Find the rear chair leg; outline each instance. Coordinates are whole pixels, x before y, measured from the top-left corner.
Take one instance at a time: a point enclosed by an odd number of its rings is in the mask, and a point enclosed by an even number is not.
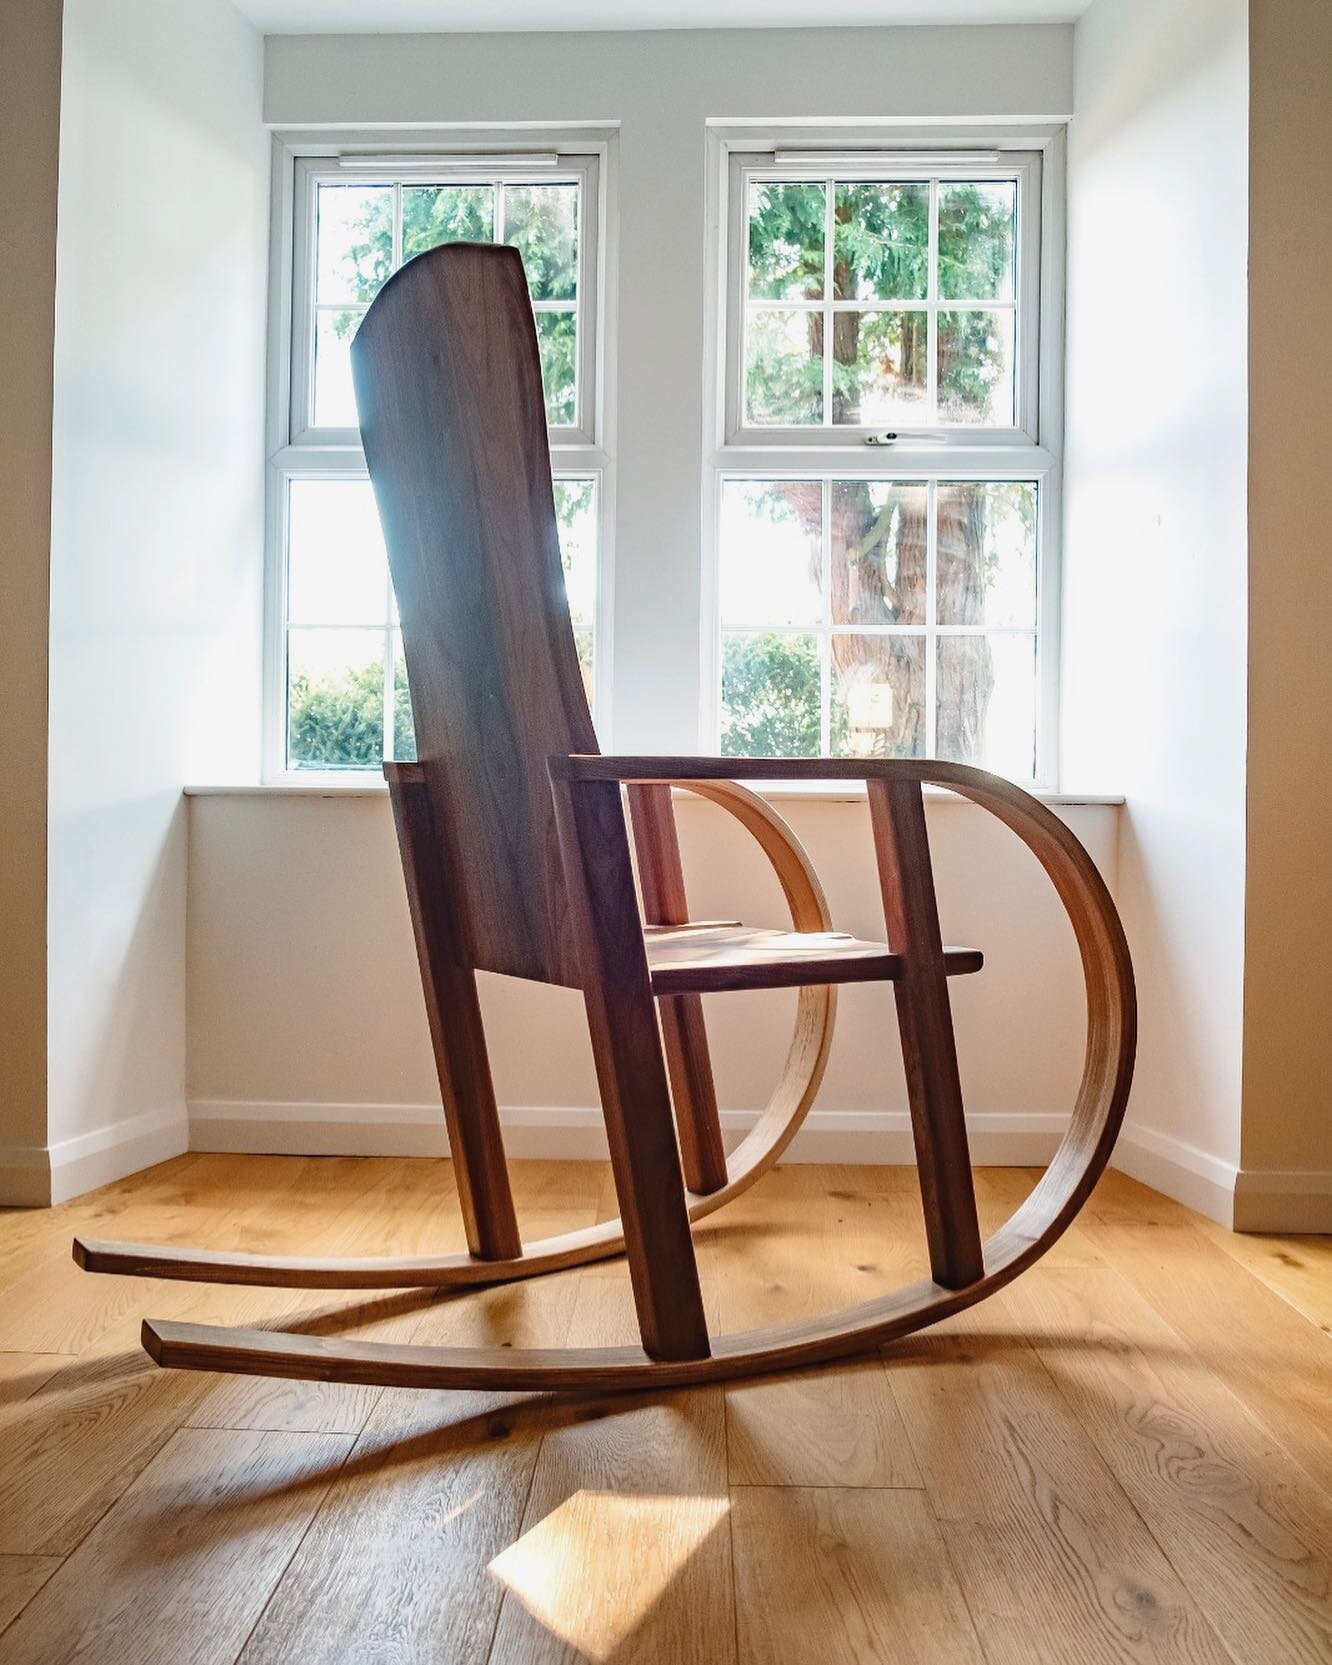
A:
[[[477,1259],[499,1261],[520,1258],[522,1245],[509,1182],[474,973],[452,946],[452,925],[443,853],[422,771],[414,764],[385,764],[395,820],[447,1130],[469,1250]]]

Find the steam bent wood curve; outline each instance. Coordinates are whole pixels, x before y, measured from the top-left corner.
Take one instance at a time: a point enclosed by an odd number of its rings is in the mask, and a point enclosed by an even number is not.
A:
[[[407,1257],[288,1257],[74,1238],[74,1261],[89,1272],[256,1286],[360,1289],[479,1286],[533,1277],[614,1256],[624,1249],[624,1235],[619,1218],[525,1244],[519,1257],[482,1260],[467,1254]],[[781,1078],[759,1118],[727,1160],[727,1183],[708,1194],[686,1193],[690,1222],[702,1220],[742,1194],[776,1163],[795,1136],[816,1096],[826,1067],[836,1010],[836,988],[825,985],[800,987],[791,1042]],[[810,858],[785,820],[757,794],[732,781],[670,781],[727,810],[751,833],[772,865],[785,897],[795,932],[825,932],[833,928],[827,902]]]
[[[1136,1037],[1136,999],[1130,957],[1120,921],[1103,880],[1076,837],[1044,806],[1009,783],[964,765],[885,763],[865,766],[879,776],[935,781],[989,809],[1021,837],[1041,863],[1065,906],[1079,947],[1087,999],[1088,1023],[1083,1073],[1068,1129],[1043,1178],[1006,1224],[983,1244],[983,1276],[960,1290],[925,1281],[826,1317],[717,1338],[707,1358],[657,1361],[637,1347],[549,1350],[420,1348],[149,1320],[143,1328],[144,1346],[162,1366],[318,1380],[404,1386],[616,1391],[690,1384],[827,1361],[894,1339],[978,1302],[1020,1274],[1053,1244],[1073,1219],[1105,1166],[1122,1121],[1131,1081]],[[622,778],[660,779],[645,758],[640,771]],[[615,760],[599,760],[599,766],[614,771]]]

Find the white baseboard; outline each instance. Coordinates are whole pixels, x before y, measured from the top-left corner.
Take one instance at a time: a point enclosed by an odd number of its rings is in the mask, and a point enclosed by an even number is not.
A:
[[[446,1156],[449,1149],[437,1103],[332,1103],[194,1100],[189,1105],[190,1150],[305,1155]],[[1122,1132],[1112,1159],[1114,1167],[1215,1220],[1245,1230],[1332,1231],[1329,1175],[1244,1172],[1191,1144],[1146,1127],[1129,1125]],[[793,1162],[910,1164],[915,1155],[906,1111],[811,1110],[784,1159]],[[507,1153],[515,1158],[604,1160],[607,1153],[601,1110],[582,1106],[510,1106],[500,1109]],[[995,1112],[967,1117],[972,1156],[979,1165],[1023,1166],[1047,1163],[1067,1126],[1067,1116],[1045,1112]],[[721,1119],[728,1146],[733,1146],[755,1123],[757,1112],[726,1109]]]
[[[1332,1234],[1332,1170],[1241,1169],[1238,1173],[1234,1201],[1234,1230],[1247,1232],[1259,1232]]]
[[[38,1207],[57,1204],[181,1154],[189,1148],[189,1125],[183,1105],[175,1105],[137,1115],[123,1122],[112,1123],[45,1147],[0,1147],[0,1202],[12,1206]]]
[[[1110,1165],[1229,1228],[1232,1223],[1237,1167],[1185,1141],[1144,1126],[1129,1123],[1122,1128]]]
[[[443,1156],[449,1151],[438,1104],[347,1104],[196,1100],[190,1103],[190,1148],[196,1151],[261,1152],[270,1154]],[[787,1153],[787,1161],[837,1163],[909,1163],[915,1161],[909,1121],[906,1111],[811,1110]],[[605,1159],[607,1152],[602,1114],[599,1108],[575,1106],[510,1106],[500,1109],[507,1153],[514,1158]],[[1068,1119],[1055,1113],[981,1113],[968,1118],[973,1156],[983,1165],[1023,1165],[1045,1163],[1056,1148]],[[757,1111],[725,1110],[721,1119],[728,1145],[733,1146],[756,1123]]]

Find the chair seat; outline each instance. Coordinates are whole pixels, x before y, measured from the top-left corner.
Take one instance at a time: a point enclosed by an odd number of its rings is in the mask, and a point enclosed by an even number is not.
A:
[[[901,974],[904,959],[885,944],[861,940],[842,932],[805,933],[748,927],[732,921],[709,921],[683,925],[645,927],[645,943],[653,993],[665,995],[897,979]],[[980,971],[984,959],[979,949],[945,948],[945,965],[949,976]]]

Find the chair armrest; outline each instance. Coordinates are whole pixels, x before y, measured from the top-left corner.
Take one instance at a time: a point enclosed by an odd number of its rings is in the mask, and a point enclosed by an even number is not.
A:
[[[1001,777],[968,765],[931,759],[694,757],[654,755],[626,756],[575,754],[548,758],[548,768],[552,778],[573,781],[647,782],[729,780],[803,780],[911,782],[939,784],[965,793],[968,788],[1017,797],[1032,803],[1031,796]]]

